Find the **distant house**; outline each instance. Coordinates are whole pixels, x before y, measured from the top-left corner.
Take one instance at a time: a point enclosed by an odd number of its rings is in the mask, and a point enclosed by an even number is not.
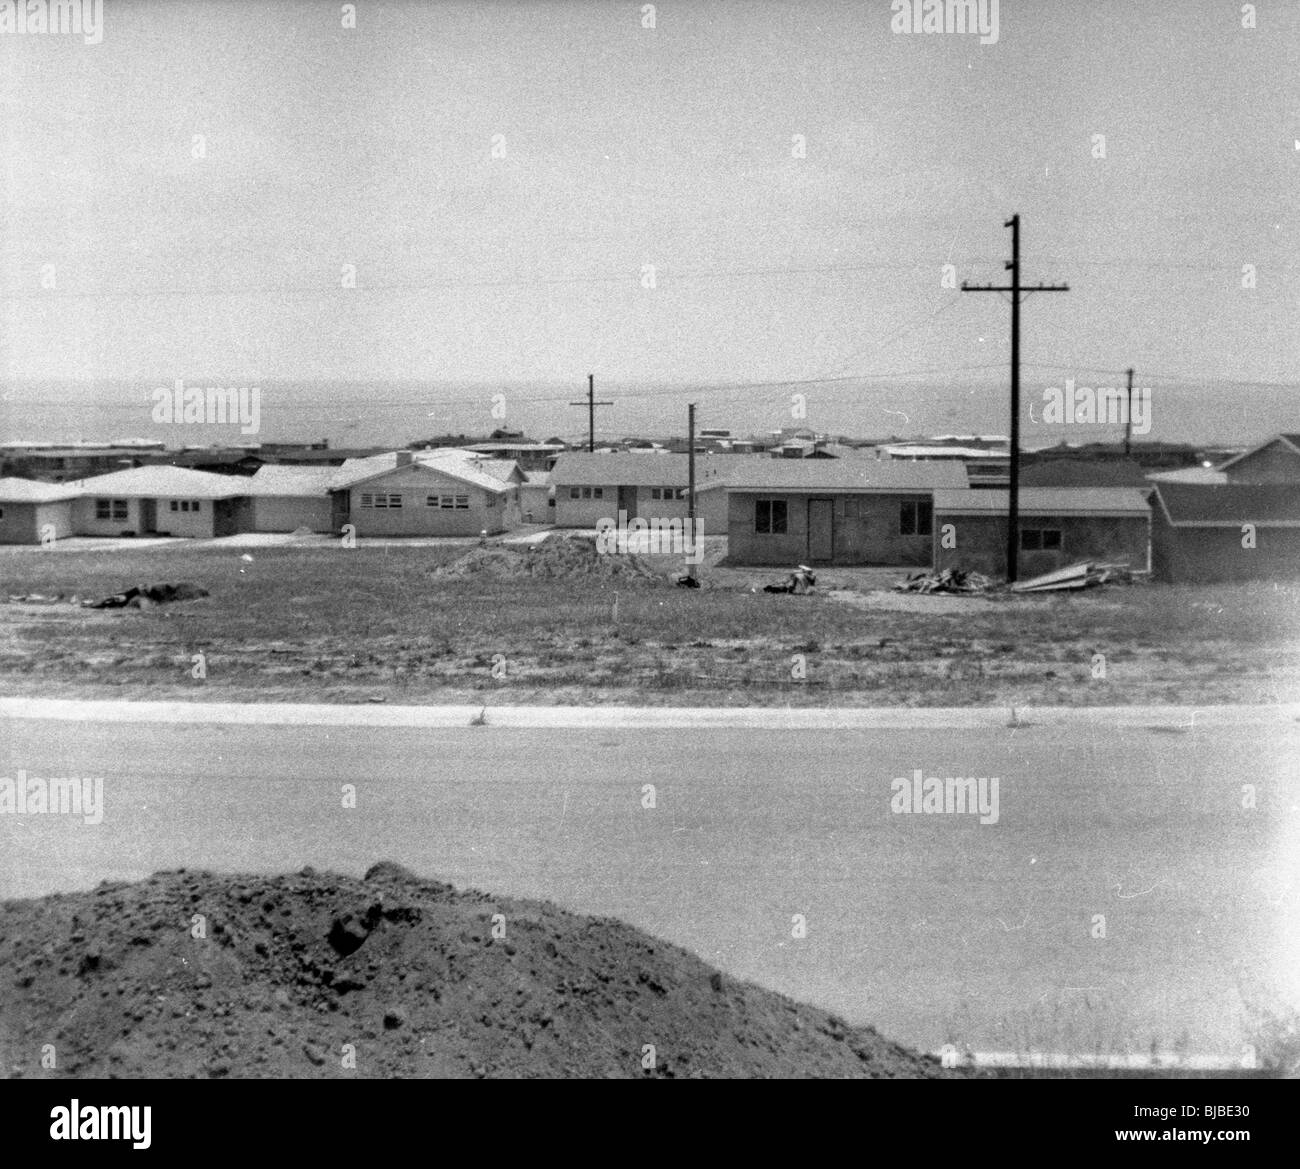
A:
[[[688,456],[684,454],[620,453],[594,454],[571,452],[562,455],[551,474],[555,497],[554,522],[560,527],[593,528],[603,519],[617,520],[621,511],[629,518],[664,519],[686,518],[689,513],[688,487],[689,483]],[[717,456],[696,456],[697,493],[737,463],[751,460]],[[720,496],[713,499],[712,510],[705,510],[702,502],[696,512],[706,534],[719,533],[724,515]]]
[[[118,536],[124,533],[202,538],[230,535],[247,527],[245,515],[248,479],[240,476],[222,475],[165,465],[133,468],[68,483],[78,493],[72,507],[73,528],[76,535]]]
[[[1271,484],[1300,484],[1300,434],[1279,434],[1254,447],[1219,464],[1216,469],[1223,472],[1229,483],[1264,485]]]
[[[72,507],[77,491],[59,485],[17,478],[2,478],[0,482],[0,544],[37,544],[73,535]]]
[[[334,514],[334,499],[330,492],[339,469],[329,466],[268,465],[260,468],[247,482],[246,488],[249,499],[249,527],[256,532],[291,532],[306,528],[318,533],[335,532],[340,525]]]
[[[726,527],[729,561],[739,564],[846,564],[925,565],[931,562],[933,496],[936,488],[966,488],[966,475],[959,462],[915,462],[852,458],[828,460],[728,459],[725,478],[704,484],[699,493],[701,501],[715,496],[726,500]]]
[[[515,461],[522,471],[549,471],[557,459],[567,448],[564,444],[515,442],[483,442],[466,445],[463,449],[492,458]]]
[[[1019,493],[1019,578],[1025,579],[1082,561],[1122,563],[1137,571],[1150,570],[1151,510],[1143,491],[1136,488],[1052,488],[1023,488]],[[933,562],[937,570],[952,568],[1000,577],[1005,575],[1009,499],[1007,490],[939,490],[934,493]]]
[[[337,525],[352,524],[358,537],[391,536],[473,536],[482,533],[495,534],[514,528],[520,523],[520,490],[526,478],[513,461],[486,459],[454,447],[421,451],[397,451],[344,463],[331,482],[337,499],[333,515]]]
[[[1293,484],[1209,484],[1156,480],[1155,484],[1153,532],[1153,572],[1159,579],[1181,583],[1277,578],[1300,578],[1300,486]]]

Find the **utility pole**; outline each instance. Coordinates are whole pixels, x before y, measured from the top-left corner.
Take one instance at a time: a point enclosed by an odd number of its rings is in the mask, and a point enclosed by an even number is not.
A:
[[[588,406],[589,422],[589,438],[588,449],[589,453],[594,453],[594,430],[595,408],[599,406],[613,406],[613,401],[594,401],[594,374],[588,374],[588,393],[586,401],[569,402],[569,406],[580,406],[584,405]]]
[[[695,415],[696,407],[694,403],[689,403],[688,408],[688,528],[691,547],[699,548],[699,536],[696,528],[695,467]],[[693,580],[696,575],[696,565],[693,560],[688,560],[687,574]],[[688,548],[688,558],[691,550]]]
[[[1124,446],[1124,454],[1127,459],[1130,453],[1132,424],[1132,397],[1134,370],[1131,366],[1127,371],[1127,399],[1128,407],[1126,417],[1126,422]]]
[[[1005,264],[1012,274],[1010,286],[961,284],[961,292],[1011,292],[1012,328],[1011,338],[1010,427],[1010,450],[1007,549],[1007,581],[1012,584],[1018,578],[1019,523],[1020,352],[1020,306],[1022,294],[1037,292],[1064,292],[1069,290],[1068,284],[1022,286],[1020,279],[1019,215],[1015,214],[1003,225],[1012,229],[1012,259]]]

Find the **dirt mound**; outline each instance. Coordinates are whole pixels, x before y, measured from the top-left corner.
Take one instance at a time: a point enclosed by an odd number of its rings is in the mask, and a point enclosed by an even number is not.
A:
[[[552,536],[535,544],[523,545],[494,544],[477,546],[436,570],[439,575],[462,577],[483,575],[502,578],[528,577],[545,578],[617,578],[629,580],[662,581],[665,576],[652,570],[636,554],[599,552],[594,537],[569,536]]]
[[[494,897],[416,878],[398,865],[383,862],[360,880],[311,870],[275,877],[167,871],[135,884],[104,884],[90,892],[0,904],[0,1069],[9,1076],[292,1077],[535,1076],[926,1076],[939,1074],[936,1063],[821,1011],[721,975],[692,955],[613,920],[576,916],[545,903]]]

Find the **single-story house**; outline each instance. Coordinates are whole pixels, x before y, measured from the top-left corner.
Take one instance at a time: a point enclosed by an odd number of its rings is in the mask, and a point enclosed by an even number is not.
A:
[[[526,478],[513,461],[484,458],[458,448],[439,448],[422,451],[396,451],[346,462],[331,479],[336,501],[333,515],[337,526],[352,524],[358,537],[391,536],[476,536],[483,532],[495,534],[517,527],[521,521],[519,493]]]
[[[77,492],[65,486],[17,478],[2,478],[0,482],[0,544],[36,544],[73,535],[72,508]]]
[[[728,458],[726,476],[699,487],[700,501],[715,497],[726,500],[728,558],[732,563],[766,565],[833,564],[929,565],[932,553],[932,503],[936,488],[965,489],[968,481],[960,462],[893,461],[869,459],[799,460]]]
[[[250,505],[250,529],[257,532],[292,532],[304,527],[319,533],[335,532],[339,525],[334,521],[334,500],[330,492],[339,469],[331,466],[264,465],[246,482]]]
[[[603,518],[617,522],[620,512],[626,513],[627,519],[663,520],[684,519],[689,515],[689,456],[685,454],[651,453],[596,453],[568,452],[561,456],[550,474],[555,496],[554,523],[563,528],[595,528]],[[723,481],[737,462],[771,462],[739,456],[696,456],[697,519],[705,536],[725,532],[725,501],[720,494],[706,499],[703,492],[704,485]]]
[[[223,475],[164,465],[133,468],[67,483],[78,494],[72,505],[73,529],[76,535],[118,536],[124,534],[214,538],[246,530],[248,477]]]
[[[1248,450],[1219,464],[1218,469],[1224,473],[1230,483],[1263,485],[1270,484],[1300,484],[1300,434],[1278,434]]]
[[[1137,572],[1150,570],[1151,510],[1144,491],[1137,488],[1024,488],[1018,493],[1019,545],[1018,577],[1022,580],[1082,561],[1125,564]],[[999,577],[1005,576],[1009,495],[1006,490],[939,490],[934,493],[933,540],[933,566],[939,570],[951,568]]]
[[[1158,579],[1180,583],[1275,578],[1300,578],[1300,484],[1198,484],[1161,480],[1155,482],[1153,530],[1153,571]]]
[[[1136,488],[1149,491],[1151,486],[1144,468],[1131,459],[1094,459],[1054,458],[1036,459],[1032,456],[1022,459],[1019,475],[1020,488]]]

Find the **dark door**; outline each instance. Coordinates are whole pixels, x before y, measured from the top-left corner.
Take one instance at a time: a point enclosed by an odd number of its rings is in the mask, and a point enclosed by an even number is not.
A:
[[[636,487],[620,486],[618,490],[618,511],[625,512],[629,521],[636,516],[636,501],[637,491]]]
[[[149,498],[140,500],[140,529],[142,533],[151,533],[156,531],[156,500]]]
[[[349,522],[350,510],[350,492],[346,490],[332,491],[332,517],[331,524],[333,532],[338,533],[344,525]]]
[[[833,557],[833,501],[829,499],[809,499],[808,504],[808,554],[810,562],[814,564],[830,562]]]

